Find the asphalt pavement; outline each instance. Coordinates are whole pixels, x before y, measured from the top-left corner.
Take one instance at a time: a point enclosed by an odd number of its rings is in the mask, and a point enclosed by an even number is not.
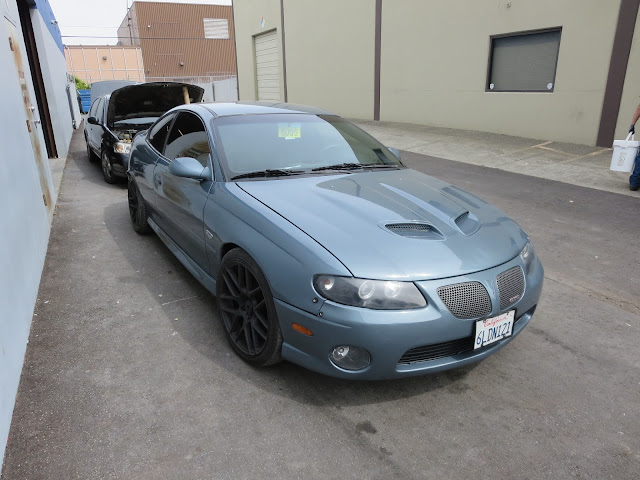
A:
[[[129,222],[125,185],[106,185],[97,164],[87,163],[82,132],[75,132],[62,183],[3,469],[3,479],[299,479],[465,479],[637,479],[640,468],[640,338],[639,197],[576,185],[479,165],[482,161],[463,163],[405,151],[402,158],[409,166],[457,185],[499,206],[528,231],[545,267],[546,278],[541,301],[531,324],[509,345],[480,364],[442,374],[385,382],[348,382],[325,377],[287,363],[264,369],[253,369],[235,356],[227,343],[215,311],[215,300],[181,265],[155,235],[136,236]]]

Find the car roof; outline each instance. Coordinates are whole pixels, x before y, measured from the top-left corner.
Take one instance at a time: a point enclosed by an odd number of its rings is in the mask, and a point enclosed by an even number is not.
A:
[[[265,102],[260,102],[209,103],[205,104],[201,103],[197,104],[205,108],[214,115],[220,117],[224,116],[241,115],[270,114],[285,113],[292,113],[336,115],[329,111],[314,107],[289,103],[271,102]]]

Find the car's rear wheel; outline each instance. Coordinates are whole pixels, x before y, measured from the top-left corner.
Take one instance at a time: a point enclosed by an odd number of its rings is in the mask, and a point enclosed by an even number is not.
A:
[[[273,299],[267,280],[255,261],[243,250],[236,248],[227,253],[223,259],[217,281],[217,295],[218,311],[231,346],[241,358],[256,366],[265,366],[281,362],[282,336]]]
[[[113,168],[108,154],[107,152],[103,150],[101,156],[102,171],[103,173],[104,179],[107,183],[112,184],[116,183],[117,179],[113,172]]]
[[[128,200],[130,216],[135,232],[142,235],[149,233],[151,228],[148,222],[148,215],[145,203],[134,180],[130,178],[128,180]]]

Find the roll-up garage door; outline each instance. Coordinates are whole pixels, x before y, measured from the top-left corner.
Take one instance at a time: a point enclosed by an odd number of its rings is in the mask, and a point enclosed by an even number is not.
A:
[[[279,57],[276,31],[273,31],[254,37],[255,44],[256,64],[256,75],[258,95],[258,100],[280,100]]]

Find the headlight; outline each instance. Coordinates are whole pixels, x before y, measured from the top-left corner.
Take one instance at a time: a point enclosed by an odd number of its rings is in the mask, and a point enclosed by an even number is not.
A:
[[[526,273],[531,274],[536,256],[535,250],[531,242],[529,240],[520,253],[520,257],[525,266]]]
[[[328,275],[316,275],[313,282],[315,288],[321,296],[337,303],[359,307],[384,310],[399,310],[420,308],[426,306],[427,302],[416,286],[411,282],[387,281],[372,280]]]
[[[118,142],[114,144],[114,150],[116,153],[125,154],[129,154],[131,149],[131,145],[130,143],[122,142]]]

